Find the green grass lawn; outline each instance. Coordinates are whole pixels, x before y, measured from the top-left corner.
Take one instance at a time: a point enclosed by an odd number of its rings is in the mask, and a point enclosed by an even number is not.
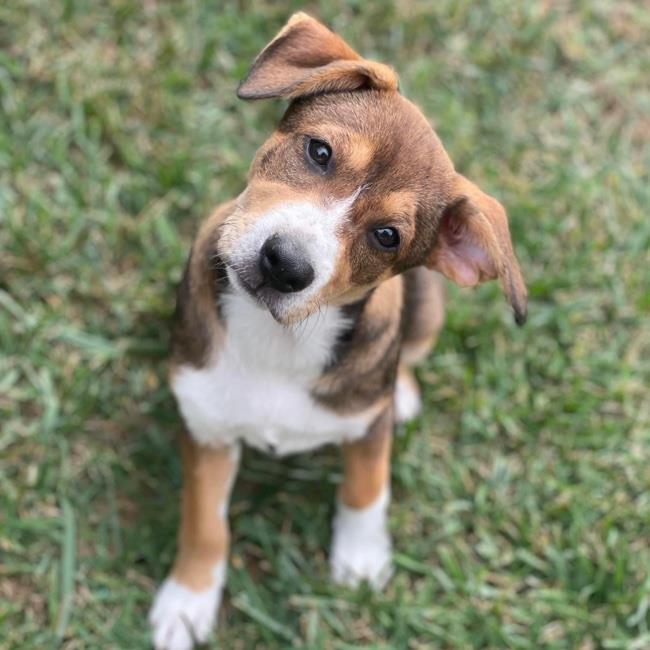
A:
[[[650,89],[650,10],[645,2],[608,0],[565,2],[452,0],[388,2],[350,1],[308,5],[366,55],[390,62],[401,72],[401,89],[428,113],[458,168],[508,206],[514,239],[531,293],[529,324],[518,330],[495,283],[471,291],[450,289],[448,323],[437,348],[419,373],[425,389],[426,412],[399,437],[394,455],[391,524],[395,537],[397,572],[384,594],[335,588],[328,581],[327,552],[334,493],[340,470],[334,449],[281,461],[247,452],[231,509],[234,540],[227,593],[214,646],[225,648],[551,648],[577,650],[650,648]],[[246,104],[235,99],[235,87],[255,55],[299,4],[288,2],[8,0],[0,9],[0,648],[148,648],[147,607],[174,554],[180,469],[174,438],[181,424],[165,380],[168,327],[175,289],[192,236],[211,206],[241,191],[250,159],[283,111],[282,102]]]

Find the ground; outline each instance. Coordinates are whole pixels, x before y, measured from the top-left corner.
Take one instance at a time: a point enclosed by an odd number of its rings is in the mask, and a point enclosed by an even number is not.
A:
[[[470,1],[324,2],[306,7],[336,28],[363,54],[389,62],[401,73],[401,90],[426,110],[460,170],[500,198],[510,213],[513,235],[531,294],[529,322],[518,330],[496,284],[450,292],[448,323],[435,352],[418,372],[424,386],[425,412],[399,436],[394,456],[392,525],[397,573],[383,594],[334,588],[328,580],[327,553],[334,491],[341,472],[334,449],[281,461],[247,452],[231,508],[234,542],[227,593],[214,648],[512,648],[641,650],[650,647],[650,188],[650,87],[648,83],[650,9],[633,0],[480,2]],[[146,610],[174,555],[180,468],[173,442],[181,424],[165,381],[169,318],[185,255],[198,222],[216,203],[242,190],[250,158],[283,110],[282,102],[242,103],[233,91],[253,57],[299,5],[289,2],[15,0],[0,8],[0,648],[148,648]]]

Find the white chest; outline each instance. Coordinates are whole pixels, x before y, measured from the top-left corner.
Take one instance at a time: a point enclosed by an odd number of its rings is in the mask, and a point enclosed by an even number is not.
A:
[[[195,439],[204,444],[219,445],[241,440],[255,447],[281,454],[300,452],[329,443],[338,443],[362,436],[367,430],[369,415],[342,416],[319,405],[310,395],[310,388],[330,359],[336,338],[346,323],[337,308],[327,308],[291,329],[280,326],[267,311],[254,304],[249,298],[238,294],[229,294],[224,297],[224,315],[226,322],[226,340],[211,362],[201,369],[183,365],[172,378],[172,388],[187,426]]]

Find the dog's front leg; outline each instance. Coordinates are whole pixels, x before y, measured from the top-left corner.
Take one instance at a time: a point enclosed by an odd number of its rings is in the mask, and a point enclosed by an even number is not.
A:
[[[229,543],[227,512],[231,488],[238,468],[240,446],[234,445],[217,449],[201,446],[185,435],[182,440],[183,484],[180,526],[177,555],[170,575],[160,587],[150,612],[149,619],[153,629],[154,646],[158,650],[190,650],[194,641],[205,642],[213,627],[220,603],[225,578]]]
[[[349,586],[356,586],[365,579],[378,590],[385,585],[392,573],[391,556],[391,540],[388,528],[387,512],[390,500],[390,459],[393,425],[393,413],[390,407],[375,421],[364,438],[343,446],[344,473],[338,496],[337,510],[334,521],[332,546],[330,559],[332,575],[335,582]]]

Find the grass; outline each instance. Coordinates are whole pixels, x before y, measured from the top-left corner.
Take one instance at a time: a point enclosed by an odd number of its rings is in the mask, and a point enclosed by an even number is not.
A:
[[[397,552],[395,578],[383,594],[334,588],[328,581],[326,551],[339,466],[333,450],[279,461],[247,452],[232,509],[234,542],[228,588],[215,645],[226,648],[531,648],[585,650],[650,648],[650,136],[648,76],[650,9],[632,0],[587,2],[353,1],[309,5],[365,54],[390,62],[401,72],[402,90],[429,114],[458,167],[508,205],[516,246],[531,289],[528,326],[517,330],[496,285],[450,293],[448,324],[435,352],[420,371],[426,398],[425,414],[399,437],[394,459],[392,524]],[[280,101],[247,105],[234,98],[235,81],[296,6],[296,2],[16,1],[0,5],[0,644],[0,648],[147,648],[146,610],[174,554],[180,467],[173,443],[180,421],[164,379],[168,321],[185,254],[199,221],[216,203],[241,191],[250,159],[283,110]]]

